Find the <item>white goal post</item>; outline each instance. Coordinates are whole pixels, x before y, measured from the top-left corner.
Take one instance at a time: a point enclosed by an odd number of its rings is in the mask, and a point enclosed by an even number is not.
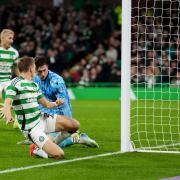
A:
[[[122,152],[126,152],[130,151],[130,69],[131,63],[130,65],[131,57],[131,0],[122,0],[122,27],[121,46],[121,150]]]
[[[121,152],[139,151],[140,152],[155,152],[176,153],[180,153],[180,26],[180,0],[122,0],[122,27],[121,50]],[[132,93],[136,97],[131,99]]]

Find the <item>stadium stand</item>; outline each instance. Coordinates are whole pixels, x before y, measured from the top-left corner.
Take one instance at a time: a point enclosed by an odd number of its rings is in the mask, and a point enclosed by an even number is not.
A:
[[[67,82],[75,82],[85,86],[90,82],[120,82],[121,76],[120,66],[121,66],[120,50],[121,20],[120,16],[121,10],[121,5],[105,6],[101,4],[94,3],[94,6],[89,6],[83,1],[77,1],[76,3],[58,7],[37,5],[22,5],[18,3],[2,4],[0,7],[0,29],[7,28],[13,29],[16,32],[15,47],[19,50],[20,56],[28,55],[33,56],[44,54],[49,57],[49,68],[54,71],[63,76]],[[176,35],[178,30],[177,28],[170,28],[167,26],[162,30],[157,28],[155,32],[156,36],[152,36],[150,27],[145,32],[143,18],[132,17],[132,70],[132,83],[137,81],[141,84],[149,81],[149,88],[153,82],[165,83],[169,81],[179,83],[179,65],[178,61],[180,52],[178,50],[179,39]],[[155,25],[159,23],[160,19],[156,18],[155,21],[150,15],[145,22],[151,24],[153,20]],[[136,40],[137,22],[138,20],[139,34],[141,40],[137,45]],[[168,33],[171,29],[173,35],[169,41]],[[146,78],[144,76],[151,77],[151,73],[155,75],[156,79]],[[158,43],[160,40],[164,45],[162,50]],[[177,19],[173,17],[172,25],[177,23]],[[168,19],[164,17],[164,23],[168,24]],[[145,12],[142,9],[141,17]],[[171,16],[176,17],[176,14],[171,14]],[[157,36],[161,32],[163,36]],[[146,47],[149,51],[144,51]],[[138,72],[134,69],[138,67]],[[149,15],[153,12],[148,11]],[[164,15],[168,13],[167,9]]]
[[[16,3],[10,3],[12,4],[1,5],[0,10],[0,29],[7,28],[13,29],[16,33],[15,42],[15,46],[19,51],[20,57],[25,55],[34,57],[38,55],[45,54],[49,59],[49,65],[50,69],[64,76],[65,80],[72,82],[79,82],[82,84],[88,82],[107,82],[116,81],[120,82],[120,27],[117,22],[117,17],[115,11],[115,7],[100,6],[96,8],[80,8],[78,9],[74,6],[69,6],[65,8],[63,6],[55,7],[49,7],[37,5],[23,5]]]

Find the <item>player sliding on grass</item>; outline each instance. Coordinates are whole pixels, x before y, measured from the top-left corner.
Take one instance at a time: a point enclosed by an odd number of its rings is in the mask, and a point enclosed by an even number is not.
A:
[[[11,107],[12,105],[15,112],[22,132],[28,136],[34,143],[31,147],[31,155],[36,154],[46,158],[49,156],[56,158],[64,158],[64,153],[62,149],[58,145],[51,141],[45,133],[54,132],[59,132],[59,131],[63,132],[68,131],[74,132],[80,127],[79,122],[71,118],[66,117],[62,115],[55,115],[47,116],[41,113],[39,109],[39,103],[48,108],[54,108],[65,102],[61,99],[58,99],[53,102],[49,102],[44,96],[41,92],[38,85],[32,81],[35,74],[35,62],[33,58],[28,57],[24,57],[20,59],[19,58],[18,67],[20,74],[20,76],[13,79],[10,85],[7,87],[5,101],[5,106],[4,111],[7,123],[13,123],[13,117],[11,111]]]
[[[47,61],[45,57],[36,57],[35,60],[37,75],[34,79],[34,80],[40,87],[43,93],[49,101],[54,101],[58,98],[64,99],[64,103],[52,109],[48,109],[40,104],[40,108],[42,112],[52,115],[57,114],[66,116],[72,118],[72,110],[69,97],[66,86],[62,77],[53,72],[48,69],[48,66]],[[88,134],[82,133],[74,133],[59,144],[62,148],[75,144],[84,144],[90,147],[98,147],[98,144],[93,140],[86,135]],[[60,134],[56,133],[52,133],[49,135],[54,136],[60,136]],[[26,141],[25,141],[21,143],[26,143]]]

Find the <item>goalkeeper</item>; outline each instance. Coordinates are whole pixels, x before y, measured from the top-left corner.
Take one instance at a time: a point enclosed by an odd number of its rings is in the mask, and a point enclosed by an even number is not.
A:
[[[62,77],[53,72],[48,69],[48,65],[47,60],[45,57],[36,57],[35,60],[37,75],[34,79],[35,82],[39,85],[42,92],[46,97],[48,100],[53,102],[55,99],[60,98],[64,100],[64,104],[57,107],[53,109],[48,109],[40,105],[40,108],[42,112],[52,115],[57,114],[59,115],[63,115],[67,117],[72,117],[72,108],[70,103],[70,99],[68,94],[66,86]],[[98,144],[84,133],[80,133],[76,132],[69,137],[67,138],[58,145],[63,148],[74,144],[84,144],[90,147],[98,147]],[[56,133],[52,133],[49,135],[54,136],[60,136],[60,134]]]

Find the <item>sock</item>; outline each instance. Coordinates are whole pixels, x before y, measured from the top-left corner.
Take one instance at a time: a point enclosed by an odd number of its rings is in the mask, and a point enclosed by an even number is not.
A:
[[[58,146],[60,146],[62,148],[70,146],[76,143],[73,142],[73,138],[71,137],[69,137],[67,138],[58,144]]]
[[[52,132],[48,133],[48,136],[50,136],[54,138],[62,134],[60,133],[62,132]]]
[[[33,152],[34,154],[44,158],[47,159],[48,158],[48,154],[43,150],[39,148],[36,148]]]
[[[61,148],[64,148],[72,145],[75,144],[79,143],[79,138],[73,137],[69,137],[67,138],[58,144]]]
[[[63,140],[67,138],[71,135],[67,132],[61,132],[63,133],[59,133],[55,138],[54,136],[53,142],[56,144],[58,144],[62,142],[63,141],[65,141]]]

